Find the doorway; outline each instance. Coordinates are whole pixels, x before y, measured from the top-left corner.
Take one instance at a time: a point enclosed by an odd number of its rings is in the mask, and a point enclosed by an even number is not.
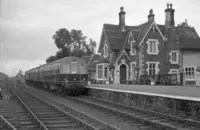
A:
[[[126,84],[126,70],[127,68],[125,64],[121,64],[123,65],[120,65],[120,84]]]

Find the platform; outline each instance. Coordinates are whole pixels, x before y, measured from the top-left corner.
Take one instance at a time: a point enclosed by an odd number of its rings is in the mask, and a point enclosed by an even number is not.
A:
[[[200,102],[200,88],[194,87],[169,86],[162,86],[140,85],[127,85],[117,84],[119,85],[113,84],[91,84],[87,86],[89,88],[88,93],[89,96],[100,99],[129,106],[134,107],[140,108],[171,115],[176,116],[181,118],[185,118],[194,120],[198,119],[199,122],[200,120],[199,110]]]
[[[119,91],[127,93],[132,93],[146,95],[158,96],[172,98],[178,99],[191,100],[196,101],[200,101],[200,87],[193,87],[175,86],[163,86],[139,85],[132,85],[114,84],[90,84],[89,83],[88,88],[92,88],[108,90]]]

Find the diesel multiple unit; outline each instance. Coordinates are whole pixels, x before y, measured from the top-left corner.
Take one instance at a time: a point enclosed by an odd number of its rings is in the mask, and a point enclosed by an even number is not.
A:
[[[49,63],[43,65],[32,69],[25,72],[25,80],[28,85],[32,85],[56,91],[59,93],[62,93],[68,95],[77,95],[85,91],[85,86],[87,85],[88,79],[88,75],[86,63],[83,59],[75,57],[65,57],[65,58]]]

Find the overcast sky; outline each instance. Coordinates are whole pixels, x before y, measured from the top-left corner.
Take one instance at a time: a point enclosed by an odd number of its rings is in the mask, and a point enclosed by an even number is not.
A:
[[[150,7],[153,8],[156,23],[160,24],[164,24],[165,18],[164,10],[168,2],[172,3],[175,10],[175,23],[179,24],[187,19],[189,25],[195,27],[196,31],[200,34],[200,0],[130,0],[0,0],[0,67],[0,71],[14,77],[20,68],[24,72],[26,70],[44,63],[47,57],[54,55],[57,49],[52,38],[55,32],[61,28],[65,28],[69,30],[74,29],[81,29],[84,35],[95,40],[99,44],[102,27],[104,23],[118,24],[118,14],[121,6],[124,6],[126,13],[126,25],[137,25],[146,22]]]

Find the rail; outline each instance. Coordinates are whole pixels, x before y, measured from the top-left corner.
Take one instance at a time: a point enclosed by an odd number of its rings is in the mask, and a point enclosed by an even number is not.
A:
[[[85,121],[83,121],[72,115],[68,113],[67,113],[62,109],[56,106],[51,103],[50,103],[39,97],[35,95],[34,95],[27,91],[22,88],[21,87],[22,90],[36,98],[49,105],[55,108],[61,112],[76,120],[76,121],[80,123],[88,128],[90,129],[88,130],[99,130]]]
[[[7,127],[12,130],[17,130],[14,126],[7,121],[1,114],[0,116],[0,120],[3,121],[4,125],[5,123]]]
[[[28,111],[34,118],[39,124],[39,126],[43,128],[44,130],[48,130],[48,129],[37,117],[28,107],[17,94],[13,89],[9,87],[11,90],[19,100]]]

